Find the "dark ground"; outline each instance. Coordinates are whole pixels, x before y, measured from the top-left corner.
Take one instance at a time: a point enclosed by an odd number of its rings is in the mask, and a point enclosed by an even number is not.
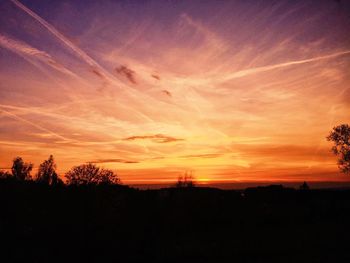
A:
[[[51,187],[28,182],[22,183],[6,180],[0,180],[0,262],[182,262],[350,262],[350,190],[297,190],[275,186],[256,188],[249,188],[244,191],[222,190],[211,188],[172,188],[156,190],[139,190],[121,186],[81,187]]]

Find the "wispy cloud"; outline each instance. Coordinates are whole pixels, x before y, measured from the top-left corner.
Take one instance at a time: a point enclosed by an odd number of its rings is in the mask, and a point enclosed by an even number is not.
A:
[[[179,156],[182,158],[216,158],[222,156],[222,154],[214,153],[208,153],[206,154],[195,154],[189,155]]]
[[[8,111],[2,110],[0,110],[0,114],[3,113],[9,117],[20,121],[36,128],[40,130],[48,133],[60,139],[65,141],[69,141],[69,139],[64,137],[59,134],[52,131],[46,128],[34,123],[34,122],[29,121],[23,118],[18,116],[15,114]]]
[[[344,50],[346,51],[342,51],[331,54],[325,55],[320,56],[307,59],[290,61],[273,65],[266,66],[246,69],[229,74],[228,74],[221,78],[220,81],[226,81],[234,79],[248,76],[254,74],[256,74],[268,71],[287,67],[291,66],[298,65],[325,60],[338,57],[341,56],[348,55],[350,54],[350,50]]]
[[[98,159],[96,160],[90,161],[90,163],[120,163],[131,164],[140,163],[137,161],[128,160],[120,159]]]
[[[161,134],[157,134],[155,135],[151,135],[137,136],[133,136],[122,139],[127,141],[142,140],[151,140],[152,142],[159,143],[166,143],[179,141],[183,141],[184,139],[172,137],[165,135]]]
[[[91,66],[92,70],[95,70],[95,72],[98,72],[100,76],[108,80],[110,80],[111,79],[110,74],[93,59],[61,33],[52,25],[45,20],[37,14],[28,8],[19,1],[15,0],[11,0],[16,6],[25,12],[32,17],[42,25],[61,41],[64,44],[73,51],[75,55],[76,55],[82,59],[89,65]]]
[[[129,82],[133,84],[137,84],[135,77],[135,71],[134,71],[127,67],[123,65],[118,67],[115,70],[117,73],[127,78]]]
[[[118,171],[123,180],[175,180],[184,170],[193,169],[199,178],[232,180],[236,178],[257,179],[281,178],[294,172],[301,174],[311,171],[337,171],[336,163],[325,149],[330,146],[324,138],[330,128],[338,123],[349,122],[349,67],[350,59],[348,26],[350,19],[343,11],[330,8],[331,2],[311,7],[305,1],[254,4],[241,1],[234,2],[228,1],[219,6],[211,1],[202,2],[200,11],[192,1],[186,5],[173,5],[166,1],[155,1],[134,5],[124,4],[117,1],[106,1],[98,5],[85,0],[83,10],[79,1],[67,5],[58,1],[53,4],[47,1],[26,6],[17,0],[5,2],[1,19],[0,53],[0,87],[1,129],[0,166],[9,166],[14,155],[20,155],[38,164],[49,154],[54,154],[61,170],[65,171],[74,165],[92,160]],[[135,5],[149,11],[134,13]],[[152,11],[162,6],[162,17]],[[330,24],[326,27],[322,26],[323,21]]]
[[[71,76],[77,76],[69,70],[67,69],[61,64],[56,61],[47,53],[43,51],[37,49],[25,43],[6,36],[0,34],[0,46],[20,55],[24,56],[28,56],[46,64],[47,65],[63,73],[67,74]]]

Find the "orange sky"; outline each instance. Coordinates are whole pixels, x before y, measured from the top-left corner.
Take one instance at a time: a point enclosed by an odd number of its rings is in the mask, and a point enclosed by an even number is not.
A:
[[[216,1],[207,3],[154,1],[149,3],[105,2],[101,4],[59,1],[55,3],[28,1],[19,2],[14,0],[0,2],[0,168],[10,168],[13,157],[20,156],[37,166],[52,153],[55,157],[61,175],[72,166],[87,162],[93,162],[107,168],[115,169],[124,183],[150,183],[174,181],[181,174],[191,171],[199,181],[337,181],[349,180],[338,172],[335,158],[329,150],[331,145],[325,138],[333,126],[350,122],[350,30],[349,5],[335,1],[320,1],[316,7],[313,2],[273,3],[227,1],[219,5]]]

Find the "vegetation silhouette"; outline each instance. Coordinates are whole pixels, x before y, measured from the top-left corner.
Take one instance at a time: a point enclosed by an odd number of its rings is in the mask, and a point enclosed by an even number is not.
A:
[[[309,190],[310,190],[310,188],[308,184],[304,181],[305,182],[301,185],[300,185],[299,189],[302,190],[306,191]]]
[[[332,151],[337,157],[338,155],[338,166],[341,171],[346,174],[350,174],[350,126],[347,124],[342,124],[333,128],[333,129],[327,137],[326,137],[328,141],[332,141],[335,145],[332,147]]]
[[[288,262],[350,262],[348,247],[350,240],[350,189],[311,189],[305,181],[299,189],[287,188],[281,185],[272,185],[264,187],[253,187],[242,190],[225,190],[196,186],[193,174],[186,172],[172,187],[152,190],[140,190],[122,184],[114,172],[89,163],[76,166],[66,173],[66,185],[60,184],[53,155],[40,164],[35,181],[29,180],[33,164],[24,162],[20,157],[15,157],[11,173],[0,170],[0,241],[3,241],[0,250],[0,262],[153,262]]]
[[[177,182],[175,186],[178,188],[182,188],[195,187],[196,184],[194,178],[192,174],[192,172],[184,172],[186,173],[182,176],[179,176]]]
[[[0,170],[0,179],[8,179],[12,177],[10,176],[12,176],[9,172]]]
[[[51,185],[58,185],[58,184],[62,185],[63,181],[59,178],[57,173],[56,171],[57,167],[53,157],[51,154],[47,160],[46,160],[39,166],[37,174],[36,179],[37,182],[46,184]]]
[[[338,262],[349,262],[348,244],[350,227],[348,223],[350,219],[350,190],[312,190],[306,191],[283,187],[279,185],[266,187],[249,188],[241,191],[199,187],[179,188],[166,188],[155,190],[141,190],[119,185],[89,185],[57,187],[32,181],[22,181],[3,179],[0,183],[0,237],[2,241],[0,257],[1,262],[184,262]]]
[[[22,181],[27,180],[32,180],[30,173],[32,171],[33,165],[32,163],[25,163],[21,157],[16,157],[15,159],[14,157],[12,168],[11,167],[12,175],[13,175],[15,179]]]
[[[120,180],[115,173],[111,170],[97,167],[97,166],[91,163],[74,166],[70,171],[67,172],[65,176],[66,178],[67,184],[72,185],[99,185],[104,184],[102,185],[118,184]]]

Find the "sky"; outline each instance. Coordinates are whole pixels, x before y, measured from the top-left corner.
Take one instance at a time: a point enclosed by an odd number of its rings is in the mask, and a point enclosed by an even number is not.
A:
[[[192,174],[198,182],[289,181],[350,181],[338,171],[336,159],[330,151],[331,145],[325,138],[333,127],[350,121],[350,2],[340,0],[296,1],[66,1],[0,0],[0,169],[10,169],[13,157],[20,156],[26,161],[34,163],[34,169],[52,153],[61,176],[73,166],[89,162],[115,170],[124,183],[153,183],[172,182],[185,173]]]

